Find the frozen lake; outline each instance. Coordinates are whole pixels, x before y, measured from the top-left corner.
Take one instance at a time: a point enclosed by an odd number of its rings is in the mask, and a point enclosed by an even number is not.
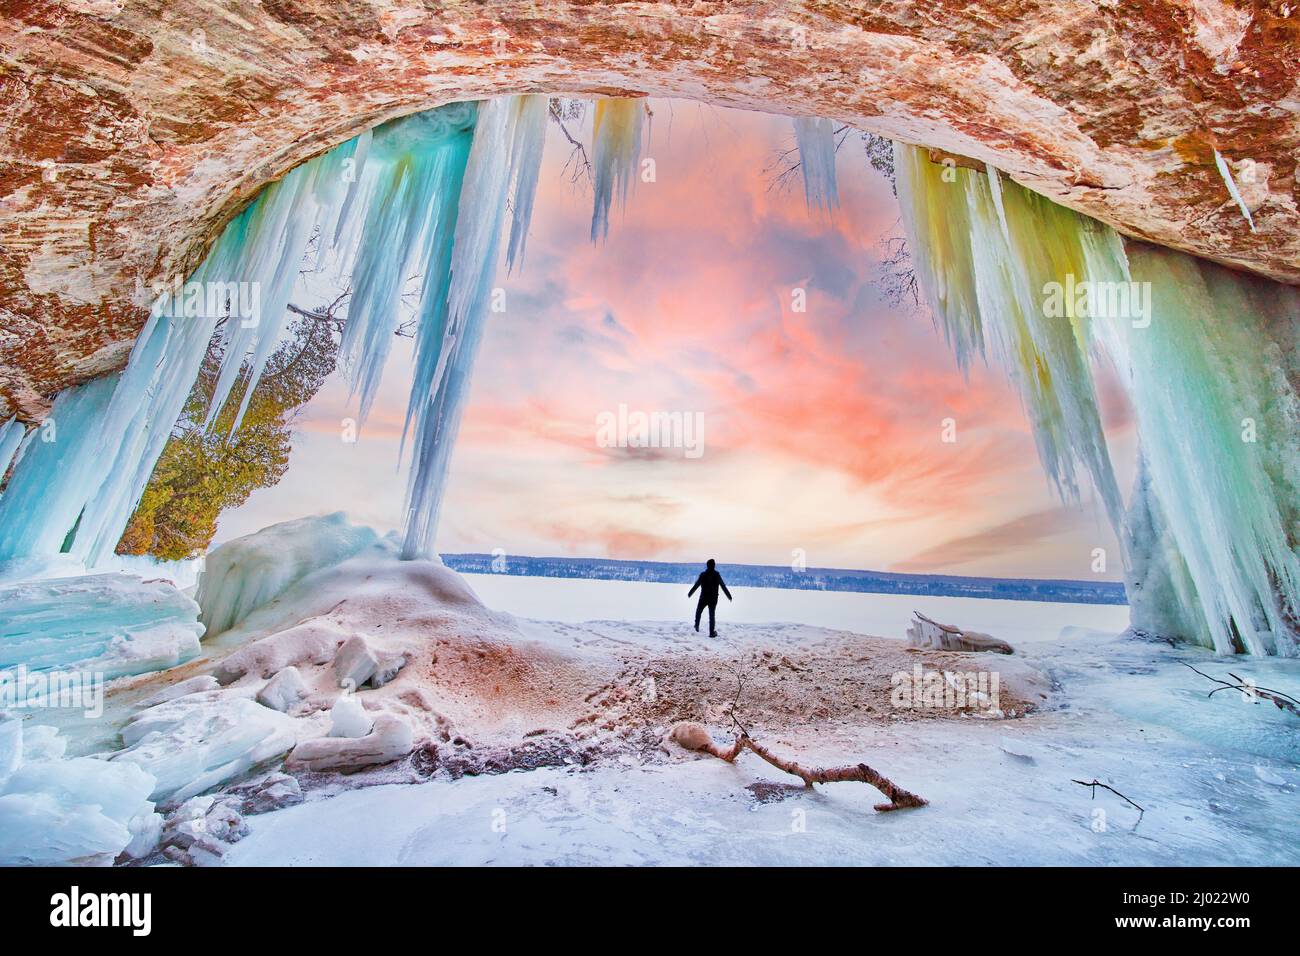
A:
[[[901,638],[915,609],[940,622],[989,633],[1014,644],[1056,639],[1066,625],[1115,634],[1129,626],[1128,606],[1080,604],[765,588],[731,588],[735,601],[721,600],[718,611],[720,629],[731,623],[789,622],[852,631],[870,635]],[[595,620],[681,621],[692,624],[696,598],[687,598],[687,585],[465,573],[464,578],[488,607],[523,617],[571,622]]]

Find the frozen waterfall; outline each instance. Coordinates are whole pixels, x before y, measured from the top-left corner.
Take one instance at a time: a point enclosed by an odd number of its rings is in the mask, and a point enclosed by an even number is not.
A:
[[[1063,208],[1003,177],[991,167],[981,171],[931,161],[924,150],[898,145],[895,156],[899,198],[919,280],[924,288],[935,320],[963,366],[987,350],[1006,370],[1025,404],[1047,475],[1067,499],[1078,495],[1077,467],[1087,470],[1125,544],[1134,626],[1197,641],[1220,652],[1296,655],[1300,573],[1293,534],[1300,516],[1300,409],[1294,364],[1300,325],[1300,290],[1241,274],[1168,249],[1124,241],[1110,228]],[[1089,357],[1100,346],[1116,365],[1136,412],[1143,459],[1129,512],[1125,517],[1101,426]]]
[[[416,366],[406,426],[414,438],[405,551],[410,556],[431,552],[442,480],[497,267],[508,205],[512,210],[509,232],[511,262],[521,259],[544,140],[547,99],[529,96],[478,103],[460,103],[394,120],[301,164],[267,188],[227,226],[189,281],[158,284],[150,315],[124,370],[60,393],[48,423],[29,433],[17,423],[0,425],[0,454],[18,459],[0,503],[0,563],[40,560],[65,552],[90,567],[111,556],[178,418],[214,335],[222,346],[223,360],[208,417],[209,427],[237,386],[242,390],[236,426],[283,329],[290,296],[307,259],[315,269],[356,276],[341,352],[364,422],[387,359],[403,291],[411,275],[422,275],[417,309]]]

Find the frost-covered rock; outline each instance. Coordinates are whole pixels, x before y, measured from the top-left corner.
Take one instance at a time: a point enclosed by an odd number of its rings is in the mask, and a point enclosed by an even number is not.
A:
[[[0,723],[0,865],[108,865],[125,850],[132,856],[145,856],[156,844],[161,822],[150,797],[156,781],[139,766],[112,763],[88,757],[63,758],[65,742],[52,727],[24,728],[21,720],[11,719]]]
[[[238,806],[239,800],[228,797],[216,798],[209,795],[191,798],[179,806],[167,819],[161,837],[164,855],[178,863],[203,866],[219,864],[230,846],[247,836],[249,829]]]
[[[229,684],[249,673],[259,677],[269,677],[289,666],[329,663],[334,658],[339,647],[348,637],[348,632],[330,621],[317,619],[269,635],[254,641],[226,657],[215,669],[214,675],[221,684]]]
[[[151,800],[182,801],[242,775],[261,764],[290,752],[296,740],[293,720],[250,699],[224,690],[184,696],[137,713],[122,731],[125,748],[111,756],[114,763],[132,762],[150,773],[155,781]]]
[[[331,710],[331,724],[329,736],[333,737],[356,738],[365,737],[371,730],[375,722],[365,710],[360,700],[354,696],[346,695],[339,698]]]
[[[295,777],[276,771],[243,785],[232,787],[230,793],[240,798],[242,812],[247,815],[263,813],[304,802],[301,786]]]
[[[296,667],[289,666],[278,672],[258,693],[256,698],[257,702],[273,710],[286,713],[296,704],[309,694],[309,689]]]
[[[136,704],[139,709],[145,709],[186,695],[204,692],[217,689],[219,685],[216,679],[210,675],[198,675],[165,687]]]
[[[334,668],[340,687],[355,689],[367,684],[377,688],[391,681],[406,663],[408,659],[403,654],[378,650],[362,635],[353,635],[339,649],[334,660]]]
[[[221,545],[207,556],[204,570],[199,579],[197,599],[202,610],[200,616],[213,636],[237,624],[253,611],[271,602],[293,584],[314,571],[337,564],[378,541],[378,535],[370,528],[351,524],[342,511],[328,516],[310,517],[280,523]]]
[[[172,667],[198,655],[204,627],[198,620],[198,604],[166,581],[144,581],[130,574],[110,573],[28,581],[0,588],[0,669],[23,665],[30,670],[57,669],[93,671],[107,679]]]
[[[304,741],[295,747],[290,759],[293,764],[312,771],[350,771],[397,760],[409,754],[414,747],[414,733],[409,723],[397,714],[383,713],[376,717],[373,728],[369,734],[361,738],[338,737],[322,737]]]

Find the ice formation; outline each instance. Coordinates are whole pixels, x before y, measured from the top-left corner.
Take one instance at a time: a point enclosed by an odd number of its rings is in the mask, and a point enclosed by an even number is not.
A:
[[[61,393],[39,441],[30,437],[0,502],[0,563],[67,553],[91,567],[112,554],[197,376],[210,341],[216,333],[224,355],[208,417],[209,426],[237,386],[243,388],[236,423],[283,328],[293,287],[313,242],[315,267],[356,276],[342,350],[364,420],[388,352],[400,297],[412,274],[422,275],[417,311],[418,367],[412,387],[408,428],[415,433],[408,549],[412,555],[429,549],[445,463],[492,285],[507,206],[512,198],[511,261],[522,255],[544,138],[545,97],[524,97],[478,104],[456,104],[393,121],[305,162],[266,189],[223,231],[205,260],[185,283],[159,284],[150,315],[124,371]],[[5,425],[0,450],[9,449],[15,429]]]
[[[1223,156],[1215,148],[1214,155],[1216,167],[1222,178],[1231,198],[1236,204],[1246,220],[1251,232],[1257,232],[1251,212],[1244,200],[1228,165]]]
[[[635,177],[642,146],[642,130],[645,112],[639,99],[603,99],[596,103],[593,124],[593,213],[591,227],[592,242],[608,236],[610,208],[616,198],[623,207]]]
[[[1195,596],[1193,637],[1223,653],[1297,655],[1296,613],[1300,610],[1300,565],[1288,530],[1297,526],[1300,497],[1300,406],[1285,369],[1300,326],[1300,290],[1263,281],[1181,254],[1134,242],[1129,249],[1133,278],[1151,285],[1151,324],[1135,328],[1131,322],[1106,322],[1104,340],[1122,372],[1132,399],[1151,489],[1161,510],[1164,533],[1134,541],[1142,550],[1158,550],[1173,581],[1190,580]],[[1185,601],[1188,589],[1184,583],[1176,589]]]
[[[151,800],[179,803],[239,776],[260,765],[288,753],[297,743],[293,719],[252,699],[227,690],[216,690],[180,696],[134,714],[122,733],[124,748],[111,756],[111,765],[134,765],[145,771],[152,784]]]
[[[162,822],[149,798],[156,781],[141,768],[87,757],[65,758],[67,742],[53,727],[25,725],[19,718],[0,721],[0,865],[109,865],[124,851],[135,857],[147,854],[157,842]]]
[[[481,108],[459,202],[459,212],[449,253],[450,269],[444,292],[438,289],[437,310],[422,318],[416,342],[416,365],[405,427],[413,434],[413,457],[408,484],[402,556],[408,559],[432,554],[445,475],[493,287],[497,258],[509,197],[515,196],[512,243],[526,235],[532,192],[536,183],[544,137],[536,128],[546,120],[546,98],[534,96],[490,101]],[[521,192],[529,194],[526,204],[520,201]]]
[[[1125,541],[1135,625],[1196,640],[1222,653],[1297,654],[1296,614],[1300,611],[1300,564],[1288,536],[1300,497],[1300,403],[1287,371],[1300,327],[1300,292],[1167,250],[1123,241],[1110,229],[1006,181],[991,167],[984,173],[931,163],[922,150],[900,145],[895,152],[899,198],[918,273],[936,320],[963,365],[986,347],[1004,363],[1025,404],[1046,472],[1066,496],[1078,495],[1075,466],[1085,466]],[[1099,343],[1117,367],[1137,414],[1144,463],[1126,523],[1101,427],[1088,354]]]
[[[253,611],[273,601],[290,586],[316,570],[339,563],[378,541],[378,535],[370,528],[351,524],[344,513],[340,512],[328,516],[304,518],[275,524],[258,532],[225,543],[208,554],[196,594],[200,618],[207,625],[209,637],[220,634],[239,623]]]
[[[24,666],[30,671],[54,669],[92,673],[102,680],[174,666],[198,655],[203,627],[198,620],[199,609],[194,601],[164,581],[146,581],[129,574],[110,573],[28,581],[0,589],[0,670]]]
[[[898,192],[917,271],[937,322],[963,367],[987,353],[1003,363],[1022,396],[1046,473],[1065,498],[1077,497],[1085,471],[1117,529],[1125,528],[1125,562],[1141,564],[1154,583],[1136,604],[1221,651],[1293,654],[1300,573],[1286,530],[1296,524],[1296,393],[1283,369],[1295,354],[1297,292],[1158,250],[1126,246],[1112,229],[1051,203],[998,173],[932,163],[922,151],[900,145],[895,156]],[[48,422],[32,430],[12,421],[0,426],[0,463],[13,466],[0,506],[0,575],[60,558],[94,567],[110,556],[192,386],[212,336],[218,335],[224,356],[209,420],[238,387],[245,404],[284,323],[288,298],[313,242],[315,267],[355,276],[342,352],[364,420],[385,363],[403,289],[418,274],[416,362],[404,432],[412,445],[402,557],[430,555],[448,460],[504,242],[509,266],[522,262],[549,109],[544,96],[448,106],[387,123],[300,165],[264,191],[228,226],[186,286],[161,287],[125,370],[61,393]],[[607,234],[611,205],[625,200],[636,172],[646,112],[639,100],[598,101],[593,122],[593,238]],[[1138,410],[1145,462],[1140,494],[1127,527],[1101,424],[1092,376],[1093,351],[1100,343],[1115,362]],[[200,601],[215,632],[273,596],[305,566],[292,561],[261,576],[210,568]],[[833,124],[809,118],[795,123],[809,203],[836,203]],[[1179,607],[1156,612],[1156,592]],[[1191,414],[1206,427],[1185,428]]]
[[[1044,304],[1047,284],[1118,282],[1124,278],[1124,251],[1114,231],[1001,178],[991,167],[984,173],[931,162],[924,150],[898,145],[894,154],[899,200],[918,275],[934,317],[964,368],[974,355],[992,352],[1006,369],[1022,396],[1044,469],[1054,485],[1067,498],[1079,497],[1078,466],[1087,470],[1116,529],[1122,524],[1123,504],[1105,441],[1089,364],[1089,317],[1072,309],[1058,317],[1048,316]]]
[[[0,478],[5,474],[17,455],[26,435],[26,426],[14,416],[0,426]]]
[[[796,117],[793,122],[805,191],[805,198],[809,207],[822,207],[828,210],[838,206],[839,202],[835,165],[836,149],[834,125],[830,118]]]
[[[423,326],[445,303],[445,289],[439,286],[447,278],[449,249],[456,222],[457,206],[478,110],[467,102],[397,120],[374,130],[356,186],[364,209],[353,272],[355,279],[340,351],[359,395],[361,420],[366,418],[381,376],[399,316],[400,299],[412,274],[423,277],[417,314]]]

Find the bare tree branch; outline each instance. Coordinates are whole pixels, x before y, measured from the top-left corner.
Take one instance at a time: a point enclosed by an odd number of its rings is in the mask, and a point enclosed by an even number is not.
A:
[[[735,761],[746,748],[772,765],[803,780],[805,787],[810,788],[816,783],[859,781],[875,787],[889,799],[888,803],[875,804],[874,809],[879,812],[925,806],[929,801],[900,787],[864,763],[836,768],[815,768],[805,767],[790,759],[780,757],[752,738],[737,713],[744,687],[745,673],[737,668],[737,692],[732,702],[729,715],[736,730],[736,737],[731,747],[725,748],[716,745],[702,724],[691,722],[678,723],[672,730],[672,738],[688,750],[705,752],[730,763]]]
[[[573,148],[562,169],[562,174],[569,175],[571,183],[575,184],[585,176],[589,185],[593,177],[592,166],[584,144],[573,136],[566,125],[566,118],[559,99],[552,98],[549,103],[549,116]]]
[[[849,782],[853,781],[862,782],[874,787],[886,796],[890,802],[874,804],[874,809],[879,812],[926,806],[929,801],[898,786],[865,763],[835,768],[819,768],[805,767],[792,760],[778,756],[745,733],[739,733],[731,747],[725,748],[715,745],[701,724],[694,723],[677,724],[673,731],[673,738],[686,749],[705,752],[730,763],[747,749],[772,765],[803,780],[806,788],[810,788],[816,783]]]
[[[1144,808],[1114,788],[1095,779],[1091,781],[1073,780],[1071,781],[1077,784],[1092,788],[1092,798],[1095,799],[1096,793],[1096,788],[1100,787],[1113,793],[1140,811],[1139,821],[1145,812]]]
[[[1236,690],[1251,698],[1261,698],[1269,701],[1279,708],[1300,717],[1300,701],[1285,693],[1248,683],[1229,671],[1228,674],[1236,683],[1227,682],[1204,673],[1186,662],[1180,662],[1195,673],[1221,686],[1209,692],[1209,697],[1223,690],[1231,689]]]

